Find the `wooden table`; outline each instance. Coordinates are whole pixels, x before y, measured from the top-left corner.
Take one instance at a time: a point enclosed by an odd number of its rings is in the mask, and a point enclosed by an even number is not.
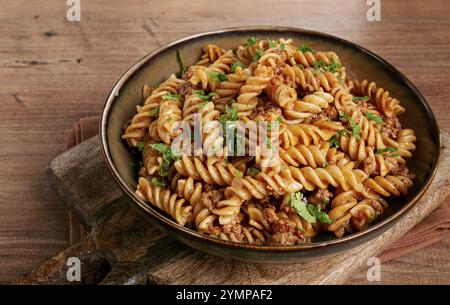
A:
[[[396,1],[381,0],[382,10],[382,22],[368,22],[366,18],[367,2],[358,0],[324,1],[277,1],[275,7],[261,1],[202,1],[156,1],[130,0],[125,4],[121,1],[81,1],[81,22],[69,22],[65,19],[67,7],[65,1],[53,0],[42,1],[2,0],[0,4],[0,151],[0,282],[5,283],[28,271],[67,246],[68,238],[68,216],[45,180],[45,166],[52,158],[63,151],[63,130],[70,127],[78,118],[98,114],[111,87],[122,73],[138,59],[151,50],[177,38],[198,32],[225,27],[252,25],[276,25],[293,26],[326,32],[360,44],[390,61],[418,86],[433,108],[441,127],[450,131],[450,107],[445,105],[450,96],[450,4],[444,0],[422,1],[418,0]],[[450,283],[450,238],[430,247],[383,265],[382,279],[384,283]],[[364,269],[350,283],[366,283]]]

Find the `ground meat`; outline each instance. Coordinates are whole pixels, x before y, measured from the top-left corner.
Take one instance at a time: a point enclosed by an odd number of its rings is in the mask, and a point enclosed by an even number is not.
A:
[[[339,115],[338,111],[335,106],[330,106],[326,108],[324,108],[326,109],[315,118],[318,121],[323,120],[327,121],[328,120],[336,121],[337,119],[338,121]]]
[[[275,208],[273,205],[269,205],[268,207],[263,209],[264,217],[268,222],[269,224],[273,224],[278,218],[278,217],[275,212]]]
[[[393,176],[402,176],[407,178],[410,180],[414,180],[415,178],[415,174],[412,173],[406,165],[401,165],[391,172]]]
[[[182,79],[187,80],[185,81],[189,81],[189,80],[193,75],[193,74],[192,70],[188,70],[182,77]]]
[[[333,195],[329,190],[325,189],[318,189],[312,193],[308,198],[308,203],[321,206],[322,208],[326,206],[329,202]]]
[[[213,189],[213,187],[207,184],[206,183],[203,193],[202,192],[200,201],[204,206],[210,210],[211,210],[215,207],[217,203],[225,198],[223,189]]]
[[[365,174],[369,176],[376,171],[376,162],[374,158],[373,157],[369,157],[365,159],[359,164],[359,167]]]
[[[401,129],[401,124],[397,117],[391,118],[383,117],[384,123],[383,121],[382,128],[382,134],[393,139],[396,139],[397,135],[397,134]]]
[[[273,245],[290,245],[299,244],[304,242],[304,237],[301,233],[297,228],[295,224],[288,219],[281,219],[274,222],[272,226],[273,230],[273,235],[268,239],[268,244]]]
[[[190,95],[192,94],[193,89],[190,82],[188,81],[186,82],[181,84],[178,88],[179,93],[183,96]]]

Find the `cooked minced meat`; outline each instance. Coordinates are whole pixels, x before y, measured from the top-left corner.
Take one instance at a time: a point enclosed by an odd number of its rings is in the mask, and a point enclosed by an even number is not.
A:
[[[392,175],[397,176],[402,176],[407,178],[410,180],[414,180],[416,176],[404,165],[402,165],[400,166],[391,172]]]
[[[365,174],[369,176],[376,171],[376,162],[374,158],[375,157],[368,157],[362,161],[361,162],[359,166],[359,167]]]
[[[327,108],[325,108],[323,112],[318,115],[317,116],[314,120],[320,121],[321,120],[326,120],[324,121],[330,120],[334,121],[338,120],[339,116],[338,110],[337,110],[335,106],[330,106]]]
[[[272,236],[268,239],[268,244],[273,245],[290,245],[299,244],[304,242],[304,237],[301,232],[297,229],[296,225],[288,219],[280,219],[276,221],[272,226],[273,232]]]
[[[329,190],[325,189],[318,189],[312,193],[308,198],[308,203],[321,206],[322,208],[329,203],[330,199],[334,196],[333,195]]]
[[[211,210],[215,207],[217,203],[225,198],[223,189],[213,189],[213,187],[207,184],[205,187],[204,191],[201,195],[201,197],[200,201],[204,206],[210,210]]]
[[[390,138],[395,139],[396,139],[397,135],[397,134],[401,129],[401,124],[398,118],[397,117],[393,118],[389,118],[385,117],[383,119],[384,121],[382,125],[382,134]]]

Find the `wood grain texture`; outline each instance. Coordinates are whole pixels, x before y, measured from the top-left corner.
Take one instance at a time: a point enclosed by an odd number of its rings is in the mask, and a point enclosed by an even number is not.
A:
[[[44,176],[47,163],[64,150],[63,131],[81,117],[98,114],[111,87],[121,74],[140,57],[157,47],[177,38],[199,32],[224,27],[251,25],[280,25],[300,27],[326,32],[360,44],[387,59],[415,83],[430,103],[442,128],[450,130],[450,108],[446,104],[450,97],[450,52],[450,5],[444,0],[382,1],[382,22],[368,23],[365,17],[367,7],[365,1],[353,0],[304,1],[288,0],[277,1],[276,11],[267,2],[251,0],[243,1],[218,1],[211,5],[209,1],[191,0],[188,5],[182,0],[160,1],[130,0],[126,4],[121,1],[82,1],[81,23],[71,23],[64,20],[67,8],[65,1],[53,0],[44,1],[0,0],[0,131],[2,143],[0,150],[2,168],[0,175],[0,282],[7,282],[26,272],[64,248],[68,241],[67,216],[57,197],[51,190]],[[429,267],[437,271],[449,267],[449,261],[441,261],[440,256],[430,256],[437,263]],[[419,259],[415,264],[405,264],[405,269],[424,270],[425,267]],[[408,282],[409,278],[405,276],[398,282]],[[448,243],[441,246],[448,250]]]
[[[84,142],[59,156],[49,164],[48,175],[53,187],[70,209],[92,229],[90,234],[78,244],[71,247],[19,280],[22,284],[45,283],[66,283],[65,275],[67,258],[71,256],[79,257],[86,268],[96,274],[103,274],[100,284],[152,283],[157,284],[337,284],[345,283],[357,270],[365,265],[369,257],[376,256],[386,249],[438,206],[443,198],[450,194],[450,177],[447,173],[450,169],[450,134],[446,132],[442,133],[443,149],[439,169],[429,190],[416,205],[388,230],[367,242],[348,250],[324,257],[320,257],[297,264],[267,264],[247,263],[214,257],[187,247],[152,228],[138,212],[130,206],[126,198],[120,198],[120,192],[108,174],[107,167],[103,159],[92,157],[101,153],[98,136]],[[107,271],[100,271],[93,262],[102,262],[109,267]],[[444,277],[448,270],[444,270]]]

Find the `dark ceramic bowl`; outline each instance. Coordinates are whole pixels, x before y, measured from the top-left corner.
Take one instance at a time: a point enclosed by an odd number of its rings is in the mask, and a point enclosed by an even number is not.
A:
[[[140,210],[149,221],[171,236],[196,249],[219,256],[241,260],[267,262],[278,262],[299,261],[319,256],[331,254],[348,249],[367,241],[380,234],[391,226],[416,204],[429,186],[436,172],[440,151],[440,143],[439,130],[434,116],[426,100],[413,84],[400,72],[390,64],[375,54],[353,43],[325,34],[293,28],[277,27],[247,27],[221,30],[199,34],[175,41],[152,52],[141,59],[128,70],[118,81],[108,97],[102,114],[101,125],[101,141],[105,158],[114,178],[132,205]],[[338,239],[329,234],[321,234],[310,244],[291,246],[261,246],[229,242],[206,236],[188,228],[182,227],[155,208],[134,196],[137,180],[135,171],[128,163],[133,160],[126,144],[121,140],[122,127],[135,113],[136,105],[142,103],[142,88],[144,84],[155,86],[179,69],[176,59],[176,49],[183,49],[186,65],[192,65],[201,55],[201,46],[206,43],[213,43],[224,48],[235,48],[253,36],[259,38],[292,38],[296,46],[306,43],[318,50],[332,50],[339,55],[349,74],[353,78],[372,80],[398,98],[407,111],[401,117],[403,126],[415,130],[417,137],[417,149],[407,165],[418,175],[414,186],[407,198],[398,199],[393,202],[386,218],[364,230]]]

